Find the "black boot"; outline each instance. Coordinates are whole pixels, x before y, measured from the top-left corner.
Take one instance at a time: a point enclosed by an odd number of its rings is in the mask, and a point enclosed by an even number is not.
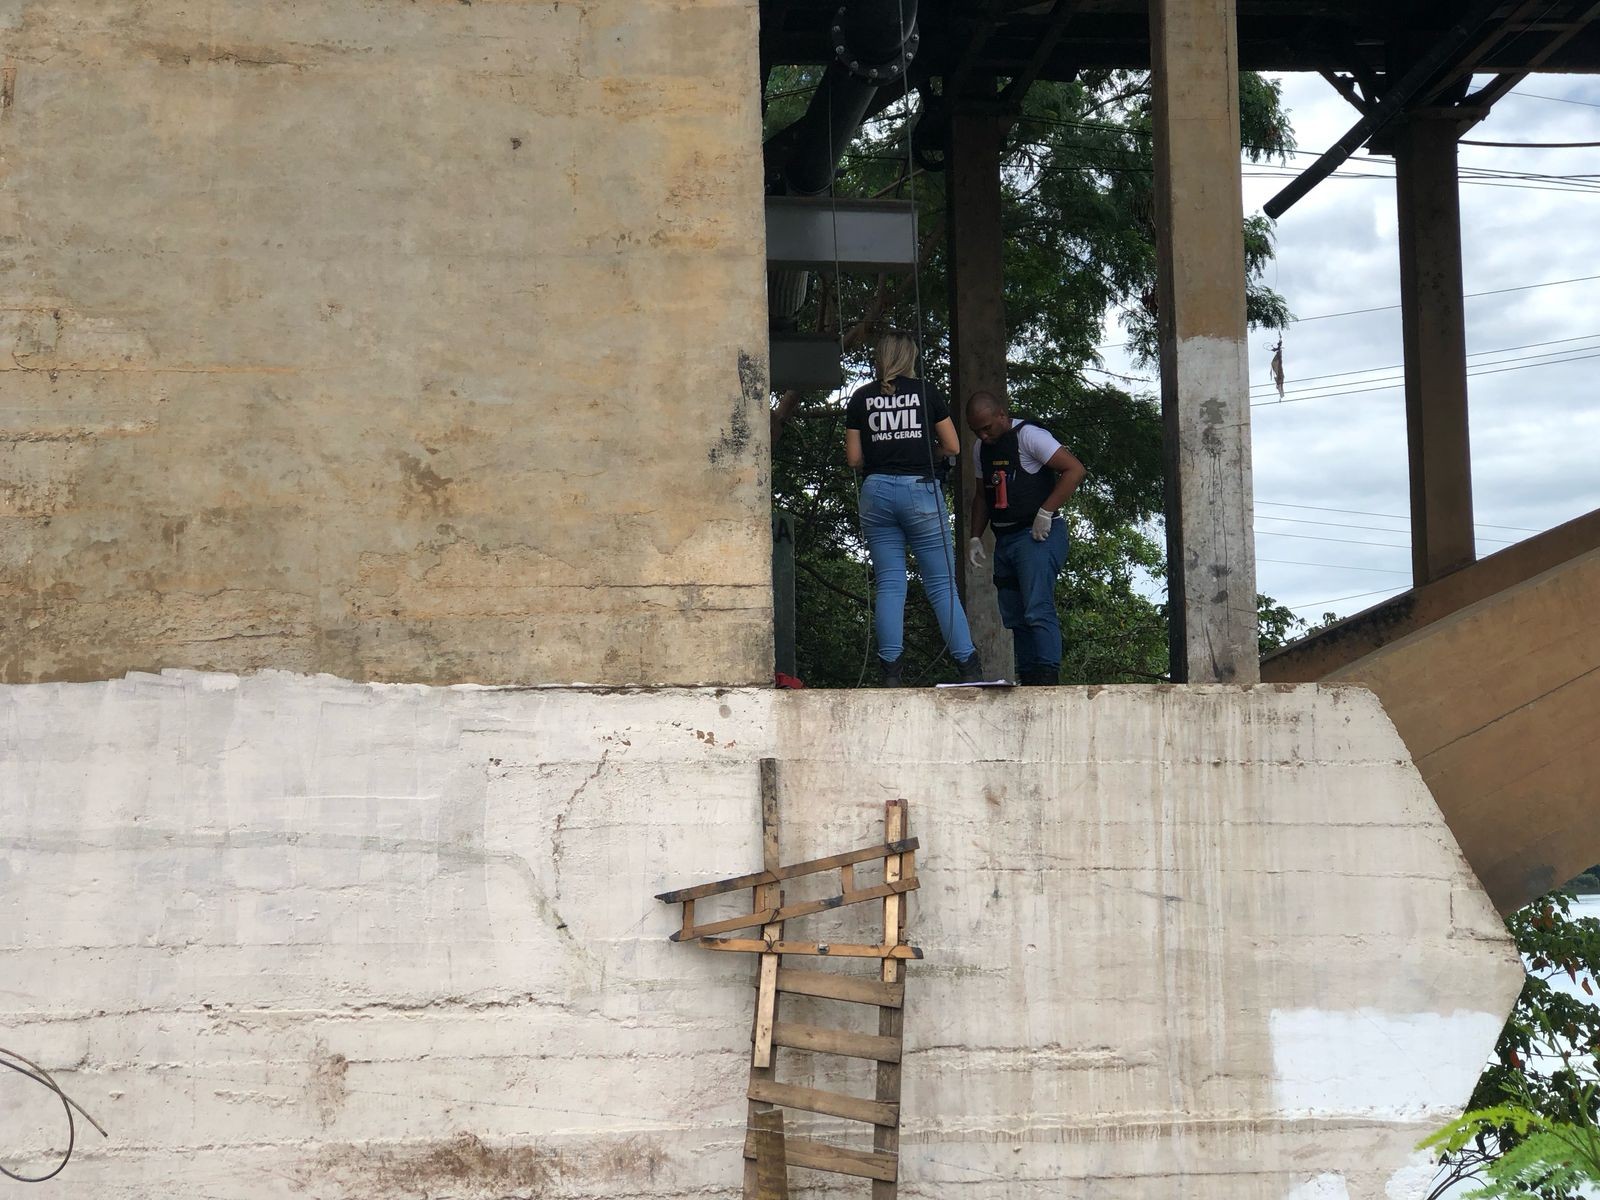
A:
[[[1020,672],[1020,683],[1024,686],[1056,686],[1059,682],[1059,667],[1033,667]]]
[[[902,661],[898,659],[893,661],[880,659],[880,686],[886,688],[899,688],[904,686]]]
[[[960,682],[965,683],[976,683],[985,681],[983,667],[979,655],[975,649],[971,656],[966,660],[958,664],[960,671]]]

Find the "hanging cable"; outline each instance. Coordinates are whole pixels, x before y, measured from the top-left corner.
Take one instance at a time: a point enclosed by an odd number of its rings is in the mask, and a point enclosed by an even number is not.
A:
[[[906,171],[912,216],[912,256],[913,295],[918,353],[922,360],[923,382],[923,408],[925,420],[925,445],[945,550],[948,579],[947,629],[953,630],[958,603],[954,550],[954,533],[951,529],[942,485],[939,481],[934,452],[934,433],[927,393],[927,358],[924,343],[924,316],[920,292],[920,246],[916,178],[917,174],[911,132],[911,89],[908,74],[909,61],[906,42],[901,43],[900,78],[905,81],[906,127]],[[918,675],[919,682],[938,666],[951,651],[947,636],[941,654]],[[957,431],[958,450],[960,441],[960,425],[955,416],[961,407],[959,397],[953,397],[954,409],[950,418]],[[904,27],[904,0],[897,0],[902,29]],[[963,482],[958,478],[956,485],[958,492]]]
[[[875,632],[875,596],[876,580],[862,512],[863,473],[849,467],[855,492],[858,530],[863,546],[868,546],[868,565],[867,608],[862,659],[856,687],[863,687],[870,662]],[[838,248],[837,195],[837,169],[829,181],[828,195],[832,228],[834,319],[838,344],[841,382],[845,379],[845,358],[842,274]],[[833,116],[833,98],[831,90],[828,95],[831,162],[838,162],[837,148],[832,144]],[[848,406],[850,393],[847,385],[842,388]]]
[[[67,1144],[60,1161],[52,1170],[40,1176],[28,1176],[12,1170],[0,1163],[0,1173],[13,1180],[25,1183],[40,1183],[48,1181],[60,1173],[70,1161],[76,1145],[76,1129],[74,1109],[104,1137],[108,1136],[98,1122],[64,1091],[48,1071],[13,1051],[0,1046],[0,1063],[52,1092],[61,1100],[67,1123]]]

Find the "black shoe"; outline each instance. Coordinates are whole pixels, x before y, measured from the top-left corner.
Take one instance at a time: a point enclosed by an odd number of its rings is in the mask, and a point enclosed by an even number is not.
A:
[[[903,675],[903,665],[901,660],[888,661],[880,659],[880,686],[886,688],[899,688],[904,686]]]
[[[979,655],[975,650],[968,659],[958,664],[960,671],[960,681],[965,684],[985,682],[983,667]]]
[[[1036,667],[1024,670],[1020,674],[1020,682],[1022,686],[1056,686],[1059,682],[1059,667]]]

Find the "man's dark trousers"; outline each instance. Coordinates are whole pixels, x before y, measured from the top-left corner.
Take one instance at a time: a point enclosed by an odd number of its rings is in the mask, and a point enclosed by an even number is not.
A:
[[[1062,641],[1054,594],[1055,582],[1067,558],[1069,540],[1065,522],[1058,519],[1051,522],[1051,534],[1042,542],[1033,541],[1030,526],[996,535],[994,558],[994,581],[997,588],[999,610],[1004,626],[1013,632],[1016,666],[1022,683],[1056,683],[1059,678]]]

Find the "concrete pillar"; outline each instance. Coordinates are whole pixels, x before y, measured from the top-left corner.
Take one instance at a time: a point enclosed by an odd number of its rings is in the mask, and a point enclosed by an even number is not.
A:
[[[1400,126],[1395,139],[1406,406],[1409,456],[1414,581],[1419,586],[1475,561],[1457,156],[1458,123],[1450,118],[1415,117]]]
[[[1246,341],[1235,0],[1151,0],[1160,302],[1161,372],[1166,439],[1167,518],[1173,679],[1182,682],[1254,683],[1259,681]]]
[[[962,445],[956,536],[958,583],[973,637],[989,677],[1014,677],[1015,667],[1011,636],[1001,623],[990,565],[974,572],[967,564],[968,503],[976,481],[976,456],[970,453],[971,436],[964,419],[965,399],[978,389],[1005,395],[1007,338],[1003,297],[1000,155],[1005,126],[999,111],[957,112],[951,119],[947,180],[952,372],[952,405]]]

